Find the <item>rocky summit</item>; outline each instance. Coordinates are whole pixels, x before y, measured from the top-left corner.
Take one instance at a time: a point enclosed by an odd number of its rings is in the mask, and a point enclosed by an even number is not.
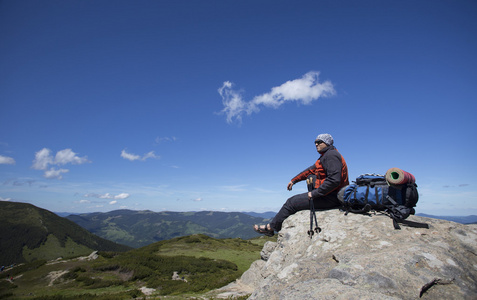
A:
[[[341,210],[317,211],[318,223],[322,230],[311,239],[307,233],[309,229],[309,211],[302,211],[288,218],[284,223],[276,242],[266,242],[261,254],[262,259],[255,261],[239,280],[221,289],[223,296],[251,294],[250,299],[457,299],[477,299],[477,225],[464,225],[448,221],[414,216],[410,216],[408,220],[430,224],[428,229],[401,226],[401,230],[395,230],[389,217],[378,213],[369,215],[351,214],[345,215]]]

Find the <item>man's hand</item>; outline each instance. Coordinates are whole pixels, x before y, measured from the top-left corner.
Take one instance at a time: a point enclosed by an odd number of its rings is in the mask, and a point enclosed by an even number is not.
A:
[[[308,192],[308,196],[309,200],[312,200],[312,193],[310,192]]]
[[[291,181],[290,181],[287,186],[287,188],[290,192],[292,190],[292,186],[295,184]]]

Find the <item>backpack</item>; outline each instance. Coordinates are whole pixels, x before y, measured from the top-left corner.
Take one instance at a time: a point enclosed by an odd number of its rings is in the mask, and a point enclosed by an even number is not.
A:
[[[350,212],[354,213],[369,214],[370,211],[378,211],[386,214],[393,219],[393,224],[395,229],[400,229],[399,223],[413,227],[424,228],[429,228],[428,224],[409,221],[405,219],[410,215],[415,213],[414,207],[416,206],[419,197],[415,180],[409,180],[405,181],[401,184],[394,184],[390,185],[387,176],[376,174],[363,174],[356,178],[353,184],[343,187],[338,193],[338,198],[346,215]]]

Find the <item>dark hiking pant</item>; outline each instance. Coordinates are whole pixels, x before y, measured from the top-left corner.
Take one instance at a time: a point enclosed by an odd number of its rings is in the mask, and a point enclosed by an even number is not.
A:
[[[277,214],[270,223],[270,227],[277,232],[281,230],[283,221],[289,216],[299,211],[304,210],[310,209],[310,201],[308,197],[308,193],[303,193],[292,196],[288,199]],[[318,197],[314,199],[314,208],[317,210],[336,208],[340,206],[339,200],[337,198],[337,193],[332,193],[322,197]]]

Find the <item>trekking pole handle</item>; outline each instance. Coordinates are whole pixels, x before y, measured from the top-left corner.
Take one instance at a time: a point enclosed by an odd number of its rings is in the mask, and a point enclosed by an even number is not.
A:
[[[316,180],[316,176],[314,175],[309,175],[306,180],[307,186],[308,191],[310,192],[314,190],[315,188],[314,184]]]

